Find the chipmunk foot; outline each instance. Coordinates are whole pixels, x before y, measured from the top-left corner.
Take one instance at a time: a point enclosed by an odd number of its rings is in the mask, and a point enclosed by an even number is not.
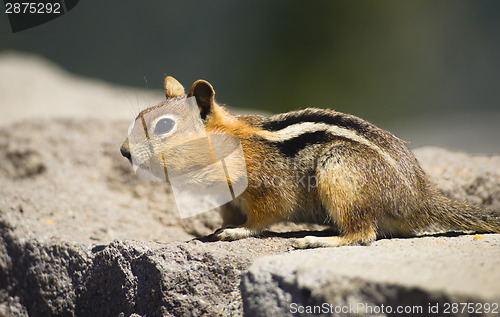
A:
[[[307,236],[303,238],[296,239],[292,242],[292,246],[297,249],[317,248],[322,247],[331,247],[346,246],[363,245],[367,245],[374,241],[375,237],[370,236],[365,238],[354,238],[347,236],[323,237]]]
[[[253,236],[259,232],[243,227],[226,227],[222,228],[216,230],[211,236],[210,234],[211,241],[233,241]]]

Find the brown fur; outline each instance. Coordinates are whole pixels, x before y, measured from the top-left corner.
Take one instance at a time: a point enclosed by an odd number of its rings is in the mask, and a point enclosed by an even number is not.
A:
[[[328,110],[311,109],[279,115],[269,118],[257,116],[234,116],[216,103],[212,86],[207,81],[199,80],[192,85],[187,96],[196,98],[207,133],[235,135],[241,140],[248,176],[248,187],[243,194],[220,209],[224,227],[213,234],[212,238],[218,240],[233,240],[255,235],[274,223],[282,221],[307,222],[336,225],[342,234],[334,237],[308,237],[295,241],[298,248],[350,245],[365,245],[382,236],[410,236],[417,230],[432,225],[437,225],[454,230],[472,230],[482,232],[500,232],[500,220],[497,214],[444,197],[430,182],[414,157],[401,140],[389,133],[357,117]],[[182,98],[185,89],[172,77],[167,77],[164,84],[168,103],[171,98]],[[299,181],[276,184],[277,180],[292,180],[301,177],[315,180],[314,186],[306,186]],[[293,153],[295,164],[299,158],[309,164],[305,167],[289,164],[288,152]],[[122,153],[130,159],[129,139],[122,145]],[[319,143],[310,142],[313,137],[323,137],[326,141]],[[297,121],[301,117],[308,118],[303,126]],[[157,153],[148,153],[148,159],[158,157]],[[142,112],[139,117],[144,117],[153,107]],[[175,144],[175,135],[168,141]],[[293,145],[301,143],[300,148],[294,149]],[[288,127],[287,133],[279,133]],[[225,162],[236,165],[240,162]],[[324,134],[323,127],[329,131]],[[272,168],[266,168],[267,162]],[[292,123],[279,125],[288,121]]]

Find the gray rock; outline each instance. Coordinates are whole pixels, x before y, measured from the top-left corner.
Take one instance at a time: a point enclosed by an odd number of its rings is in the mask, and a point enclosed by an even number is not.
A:
[[[431,179],[442,192],[449,197],[459,200],[471,202],[495,210],[500,210],[500,156],[486,155],[473,155],[457,152],[435,147],[423,147],[413,151],[420,163],[422,167],[431,177]]]
[[[2,232],[3,258],[10,262],[0,268],[2,279],[0,283],[1,295],[0,316],[120,316],[162,316],[169,314],[176,316],[205,316],[242,315],[241,296],[239,290],[240,275],[253,259],[260,256],[286,252],[289,247],[284,243],[271,240],[262,243],[257,238],[234,243],[222,242],[206,244],[198,241],[165,244],[130,241],[115,241],[106,246],[95,246],[91,249],[55,240],[40,244],[36,239],[22,240],[14,237],[7,230]]]
[[[36,122],[23,122],[0,129],[0,193],[0,315],[37,316],[128,316],[134,313],[143,316],[161,316],[168,313],[179,316],[238,314],[242,311],[239,282],[241,272],[255,257],[286,252],[289,248],[289,242],[280,238],[251,239],[234,243],[222,242],[205,244],[199,241],[185,242],[199,236],[208,234],[218,227],[221,220],[215,211],[182,221],[173,206],[173,199],[167,184],[142,181],[135,177],[129,164],[118,152],[121,135],[126,129],[126,122],[102,122],[94,120],[40,120]]]
[[[243,277],[241,289],[245,313],[251,316],[291,316],[295,313],[312,311],[324,313],[325,316],[353,316],[374,311],[379,312],[396,313],[398,309],[406,309],[425,315],[430,314],[429,309],[438,305],[441,316],[449,303],[500,303],[500,234],[485,234],[483,239],[474,240],[470,235],[451,237],[444,236],[403,239],[380,240],[367,247],[349,247],[294,251],[284,254],[265,257],[255,260]]]
[[[427,307],[438,303],[443,310],[446,303],[465,301],[477,303],[500,300],[500,235],[490,234],[473,241],[473,235],[430,236],[411,239],[380,240],[370,246],[287,252],[291,249],[288,237],[302,235],[305,228],[319,230],[323,228],[294,225],[273,226],[274,232],[295,230],[295,234],[271,234],[263,238],[252,238],[234,242],[205,243],[187,240],[212,232],[221,220],[214,212],[181,221],[173,205],[171,193],[166,184],[141,181],[134,176],[128,163],[117,151],[126,122],[103,122],[95,120],[41,120],[16,124],[0,129],[0,178],[2,183],[0,201],[0,316],[161,316],[167,314],[182,316],[260,315],[267,316],[290,314],[291,305],[322,305],[326,303],[339,307],[363,303],[376,307],[403,304]],[[500,157],[472,156],[434,148],[421,148],[414,152],[440,188],[451,197],[479,202],[490,208],[497,209],[500,201],[499,180]]]
[[[161,92],[138,92],[130,98],[123,88],[78,79],[34,59],[13,58],[8,56],[0,59],[0,74],[9,79],[0,85],[0,274],[0,316],[161,316],[171,314],[177,316],[278,316],[290,314],[291,302],[303,305],[344,305],[366,303],[372,306],[419,305],[425,308],[438,304],[441,311],[447,303],[469,302],[484,303],[500,302],[500,234],[489,234],[475,240],[473,235],[442,235],[403,239],[380,240],[367,247],[291,251],[289,237],[305,235],[304,230],[321,230],[325,227],[290,224],[272,226],[274,234],[232,242],[203,243],[189,240],[213,232],[222,222],[216,210],[182,221],[176,211],[170,188],[166,183],[155,183],[138,179],[133,173],[130,165],[118,152],[130,122],[121,118],[130,117],[131,100],[147,100],[146,104],[161,100]],[[437,148],[421,148],[413,151],[434,182],[447,196],[476,203],[500,211],[500,156],[473,156]],[[26,78],[30,78],[30,93],[25,93]]]

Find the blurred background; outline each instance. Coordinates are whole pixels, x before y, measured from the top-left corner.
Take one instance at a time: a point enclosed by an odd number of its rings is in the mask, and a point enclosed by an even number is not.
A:
[[[477,153],[500,153],[500,0],[468,1],[464,0],[422,1],[258,1],[244,2],[224,0],[215,2],[199,1],[91,1],[81,0],[75,8],[55,20],[22,32],[12,33],[6,13],[0,13],[0,52],[33,53],[48,59],[71,73],[116,84],[155,90],[161,89],[165,74],[175,76],[187,89],[192,82],[200,78],[208,79],[215,87],[218,101],[233,108],[252,109],[273,113],[308,107],[326,107],[357,115],[387,129],[410,142],[410,146],[435,145]]]

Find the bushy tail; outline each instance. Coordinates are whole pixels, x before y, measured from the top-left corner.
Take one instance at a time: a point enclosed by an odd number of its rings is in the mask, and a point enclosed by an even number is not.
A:
[[[438,224],[449,229],[460,230],[472,230],[478,232],[500,233],[500,211],[495,211],[489,210],[462,202],[452,200],[440,195],[435,200],[430,203],[429,213],[434,224]]]

